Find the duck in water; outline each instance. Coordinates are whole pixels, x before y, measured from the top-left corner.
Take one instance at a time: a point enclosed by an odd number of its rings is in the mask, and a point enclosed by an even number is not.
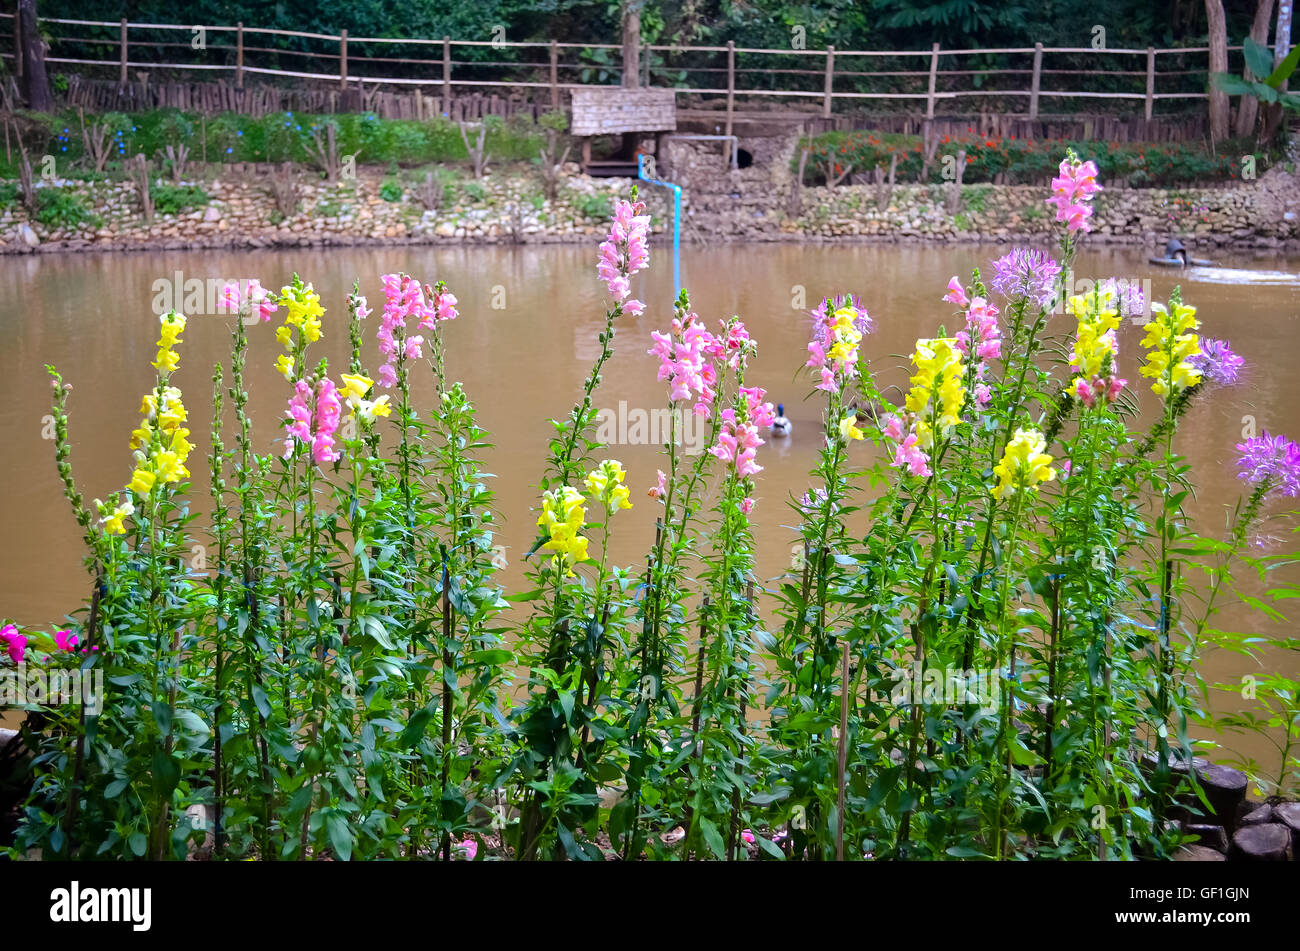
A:
[[[784,437],[789,435],[792,430],[792,423],[784,414],[784,408],[783,404],[778,404],[777,409],[777,413],[770,426],[770,434],[774,437]]]

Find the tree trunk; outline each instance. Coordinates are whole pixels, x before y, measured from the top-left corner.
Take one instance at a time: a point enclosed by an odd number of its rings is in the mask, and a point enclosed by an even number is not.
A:
[[[1290,51],[1294,6],[1293,0],[1279,0],[1277,23],[1275,36],[1274,67],[1277,68]],[[1283,82],[1282,89],[1286,89],[1288,84]]]
[[[1267,45],[1275,0],[1258,0],[1256,12],[1249,35],[1254,41],[1263,45]],[[1247,136],[1254,130],[1258,112],[1258,100],[1251,96],[1241,96],[1234,133],[1239,137]],[[1247,81],[1261,80],[1266,77],[1255,77],[1247,66],[1244,70],[1243,76]]]
[[[641,43],[641,32],[640,25],[642,0],[630,0],[624,6],[622,26],[622,57],[623,61],[622,84],[623,88],[638,88],[640,71],[639,58]]]
[[[45,45],[39,33],[36,9],[36,0],[18,0],[18,15],[21,20],[21,31],[23,43],[23,90],[30,110],[42,112],[53,112],[54,104],[50,90],[45,67]]]
[[[1207,19],[1209,54],[1209,73],[1226,73],[1228,68],[1226,20],[1222,0],[1205,0]],[[1216,144],[1229,136],[1229,96],[1209,83],[1209,114],[1211,143]]]

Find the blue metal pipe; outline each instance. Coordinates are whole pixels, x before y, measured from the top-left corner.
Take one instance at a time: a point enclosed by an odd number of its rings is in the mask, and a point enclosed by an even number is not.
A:
[[[682,190],[679,185],[651,178],[646,173],[644,165],[644,155],[640,153],[637,157],[638,175],[639,179],[653,185],[657,185],[671,189],[674,194],[673,238],[673,256],[674,300],[679,296],[682,287],[680,273],[681,210],[681,202]]]

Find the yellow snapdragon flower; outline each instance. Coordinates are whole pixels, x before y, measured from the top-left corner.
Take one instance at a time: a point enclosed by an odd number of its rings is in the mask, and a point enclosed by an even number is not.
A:
[[[934,401],[940,435],[945,435],[960,422],[966,395],[964,380],[965,369],[961,352],[957,350],[955,338],[919,339],[911,358],[918,371],[910,380],[912,387],[905,401],[906,408],[911,412],[923,416]]]
[[[123,520],[133,514],[135,510],[134,506],[129,500],[115,507],[111,513],[101,520],[106,534],[114,535],[125,534],[126,529]]]
[[[576,489],[566,486],[543,494],[543,510],[537,523],[550,536],[544,547],[556,552],[556,558],[565,565],[569,574],[573,574],[571,566],[577,562],[586,560],[588,539],[580,534],[585,525],[586,514],[584,497]]]
[[[137,468],[134,472],[131,480],[128,484],[128,488],[140,495],[148,495],[152,489],[156,481],[156,477],[154,473],[144,468]]]
[[[849,441],[864,440],[864,435],[861,429],[856,425],[857,417],[853,414],[849,414],[842,419],[839,424],[839,431],[842,439]]]
[[[831,336],[833,343],[827,354],[828,359],[850,366],[855,363],[855,355],[863,335],[855,325],[857,310],[851,306],[846,306],[834,311],[832,315]]]
[[[613,460],[604,460],[584,479],[585,483],[592,494],[612,513],[621,509],[632,508],[629,498],[630,492],[624,484],[626,474],[620,462]]]
[[[1162,304],[1151,303],[1153,318],[1141,343],[1148,351],[1145,364],[1140,371],[1142,375],[1153,379],[1152,390],[1159,395],[1167,398],[1202,381],[1202,374],[1189,363],[1189,359],[1201,353],[1198,336],[1195,332],[1200,325],[1195,316],[1197,309],[1180,303],[1174,305],[1172,312]]]
[[[1018,429],[1007,447],[1001,460],[993,470],[999,481],[991,490],[992,496],[1001,501],[1006,494],[1015,494],[1018,490],[1033,491],[1042,483],[1055,479],[1056,471],[1050,466],[1054,458],[1045,452],[1046,443],[1042,434],[1035,430]]]

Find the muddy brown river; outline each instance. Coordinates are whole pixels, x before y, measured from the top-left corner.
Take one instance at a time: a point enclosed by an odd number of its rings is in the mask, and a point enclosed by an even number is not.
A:
[[[87,499],[106,496],[130,478],[129,434],[136,425],[141,394],[151,386],[160,282],[257,279],[277,289],[297,271],[322,293],[325,339],[313,347],[312,358],[328,357],[335,372],[347,364],[346,294],[356,277],[373,305],[381,301],[379,274],[400,269],[428,281],[444,279],[461,300],[460,318],[445,329],[448,371],[465,384],[496,447],[488,457],[510,561],[507,582],[521,581],[516,559],[534,538],[536,489],[552,417],[568,412],[597,349],[605,289],[596,277],[593,245],[529,248],[405,248],[278,252],[178,252],[25,256],[0,258],[0,439],[5,463],[0,505],[0,616],[34,627],[59,621],[88,591],[79,535],[55,475],[52,443],[41,437],[51,391],[43,366],[54,363],[69,383],[73,470]],[[1007,250],[996,246],[769,246],[686,247],[681,272],[696,311],[710,321],[739,313],[759,343],[759,357],[747,377],[785,405],[794,432],[761,448],[755,527],[760,578],[776,578],[789,562],[792,516],[784,501],[806,489],[820,438],[820,402],[805,402],[809,384],[794,377],[805,356],[808,305],[827,294],[851,290],[862,297],[877,327],[863,348],[883,383],[906,382],[901,359],[918,337],[931,337],[953,309],[940,301],[950,275],[967,275]],[[1241,384],[1196,404],[1180,429],[1177,448],[1192,461],[1199,493],[1189,509],[1202,530],[1218,530],[1239,490],[1232,459],[1248,415],[1259,429],[1300,438],[1300,347],[1300,257],[1256,254],[1219,255],[1214,268],[1177,273],[1148,264],[1144,250],[1085,251],[1075,266],[1080,279],[1111,276],[1145,281],[1162,301],[1176,282],[1203,321],[1202,334],[1228,338],[1249,363]],[[617,416],[665,405],[655,359],[647,355],[650,329],[664,329],[671,316],[672,268],[667,251],[654,247],[651,270],[635,278],[633,293],[649,304],[643,318],[623,322],[597,403]],[[232,319],[206,304],[206,315],[191,310],[175,381],[184,391],[196,447],[191,459],[197,508],[205,509],[212,362],[228,359]],[[655,508],[643,494],[654,481],[658,448],[653,432],[646,444],[610,447],[628,470],[634,508],[616,519],[611,556],[622,564],[641,564],[652,539]],[[249,390],[256,437],[263,451],[275,451],[289,388],[273,368],[275,319],[250,329]],[[1210,652],[1202,662],[1207,681],[1236,681],[1261,665],[1232,653]],[[1234,611],[1221,618],[1223,628],[1295,635],[1294,625],[1267,625]],[[1142,330],[1126,322],[1120,338],[1126,376],[1137,381],[1136,353]],[[1226,750],[1276,763],[1267,742],[1227,735]],[[1300,652],[1265,653],[1261,664],[1300,677]],[[428,408],[433,388],[428,374],[416,373],[415,405]],[[1290,523],[1278,523],[1271,546],[1283,551]],[[377,367],[373,317],[368,328],[369,366]],[[854,447],[863,463],[871,449]]]

